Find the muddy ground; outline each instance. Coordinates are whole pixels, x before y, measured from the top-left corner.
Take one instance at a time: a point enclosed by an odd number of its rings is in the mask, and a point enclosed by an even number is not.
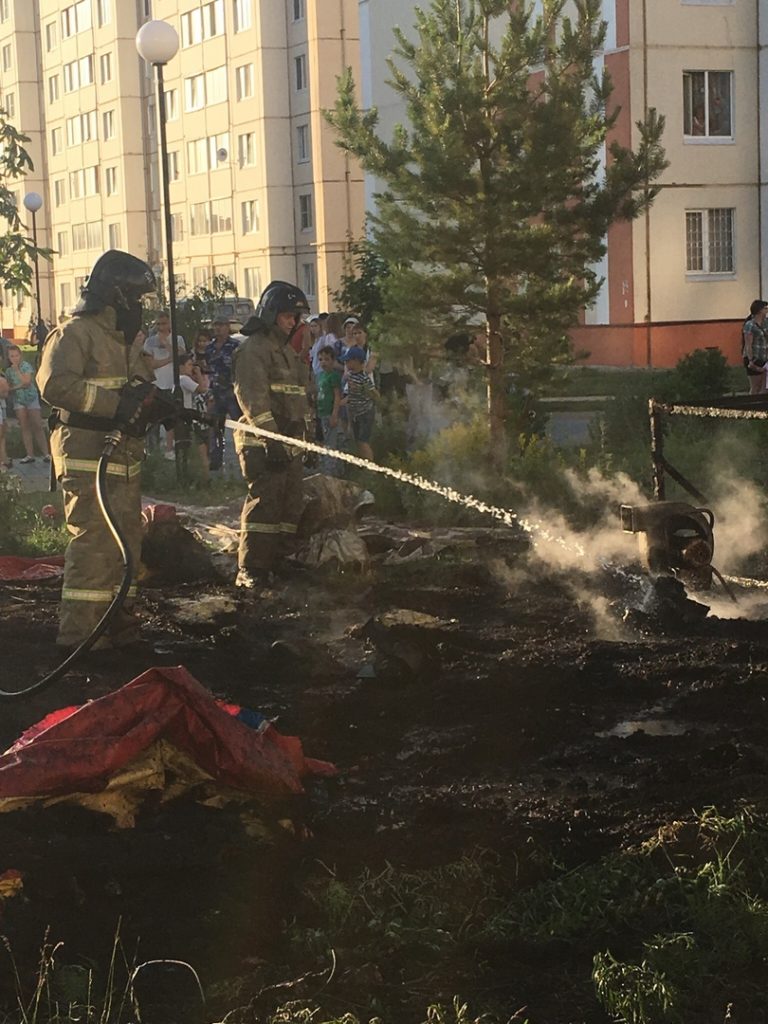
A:
[[[723,813],[763,800],[768,782],[768,629],[764,623],[712,622],[664,634],[629,631],[600,639],[592,611],[568,580],[528,566],[524,546],[500,530],[497,540],[464,554],[377,568],[368,575],[296,573],[267,595],[243,598],[225,583],[147,590],[141,598],[144,644],[129,654],[95,654],[50,691],[1,707],[0,740],[5,747],[49,710],[106,693],[153,665],[182,664],[213,692],[276,717],[279,730],[302,737],[307,754],[337,763],[339,779],[312,785],[305,799],[270,815],[291,819],[294,828],[259,829],[256,811],[204,809],[186,800],[164,808],[147,806],[134,830],[118,831],[103,817],[65,807],[0,816],[0,872],[13,867],[24,875],[24,896],[6,902],[0,926],[9,939],[28,988],[42,935],[64,943],[58,961],[103,974],[118,923],[128,959],[178,958],[196,966],[211,1003],[200,1019],[219,1020],[228,1009],[247,1007],[237,1019],[258,1019],[288,997],[319,1001],[332,1012],[352,1011],[365,1020],[386,1007],[386,1022],[421,1021],[427,1003],[459,995],[477,1009],[492,1006],[508,1018],[546,1024],[589,1024],[608,1020],[596,1001],[587,963],[556,949],[543,954],[519,944],[485,952],[481,967],[445,961],[425,976],[385,962],[387,943],[376,945],[381,961],[362,965],[338,949],[335,974],[300,986],[263,990],[308,971],[322,974],[331,959],[326,949],[313,959],[291,948],[290,933],[313,924],[305,893],[322,878],[355,879],[365,870],[421,871],[468,857],[484,858],[510,888],[529,886],[553,860],[569,869],[638,844],[665,824],[714,805]],[[53,666],[57,586],[35,583],[0,590],[0,646],[3,683],[15,687],[31,681]],[[237,599],[237,612],[207,626],[183,627],[169,608],[169,599],[196,599],[201,591]],[[13,990],[11,971],[2,967],[0,997],[9,1006]],[[403,608],[428,616],[413,623],[387,614]],[[590,586],[615,598],[616,586],[607,578]],[[717,1004],[709,1021],[723,1021],[725,1006]],[[751,1004],[750,1024],[767,1018]],[[192,1008],[177,1019],[195,1020]]]

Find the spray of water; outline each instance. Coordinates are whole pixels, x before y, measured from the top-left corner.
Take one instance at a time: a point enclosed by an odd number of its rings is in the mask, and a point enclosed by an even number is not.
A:
[[[225,426],[233,430],[247,433],[268,440],[274,440],[293,447],[322,456],[330,456],[344,462],[413,486],[427,492],[436,494],[451,502],[490,516],[510,527],[519,527],[533,536],[536,542],[557,545],[580,556],[585,554],[584,548],[578,541],[566,539],[551,532],[542,520],[523,517],[513,511],[490,505],[471,495],[467,495],[423,477],[377,464],[346,452],[327,448],[305,440],[287,436],[237,421],[226,420]]]

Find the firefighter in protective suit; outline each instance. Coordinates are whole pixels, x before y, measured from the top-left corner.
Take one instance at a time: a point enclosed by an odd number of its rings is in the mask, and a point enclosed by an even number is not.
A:
[[[53,407],[51,449],[56,476],[62,485],[66,520],[71,539],[66,554],[57,644],[71,649],[89,636],[108,607],[122,579],[123,569],[119,551],[100,510],[95,489],[97,463],[104,447],[105,434],[118,427],[126,432],[111,457],[107,475],[110,505],[123,530],[135,564],[139,564],[141,541],[140,470],[144,452],[143,436],[148,425],[160,418],[157,388],[145,379],[150,376],[143,358],[141,341],[135,341],[142,320],[141,296],[156,289],[155,278],[148,264],[129,254],[111,249],[96,261],[72,318],[48,335],[36,379],[44,399]],[[104,647],[121,646],[139,639],[136,621],[129,608],[136,589],[132,586],[125,606],[96,646]]]
[[[309,370],[289,344],[305,313],[309,311],[306,297],[297,286],[274,280],[263,292],[254,315],[241,329],[247,337],[235,354],[233,366],[235,394],[243,413],[241,421],[284,435],[303,438],[306,434],[309,411],[308,396]],[[302,508],[302,460],[298,449],[273,440],[266,440],[241,432],[235,432],[235,445],[248,490],[242,513],[236,586],[249,588],[258,587],[271,582],[271,570],[278,557],[290,551]]]

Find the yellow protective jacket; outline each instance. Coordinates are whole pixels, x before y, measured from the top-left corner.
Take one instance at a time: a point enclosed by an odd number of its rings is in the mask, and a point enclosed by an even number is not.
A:
[[[72,318],[56,329],[46,339],[36,380],[44,400],[56,409],[111,420],[117,411],[120,389],[132,378],[151,379],[140,341],[126,344],[122,333],[116,329],[116,311],[107,307],[99,313]],[[61,423],[52,434],[52,448],[57,476],[62,477],[74,472],[92,472],[104,446],[105,430],[74,427]],[[132,476],[139,473],[144,450],[143,439],[126,437],[118,446],[111,460],[111,469]]]
[[[302,362],[279,329],[274,327],[267,332],[260,332],[247,338],[235,353],[233,361],[233,371],[235,395],[244,415],[242,420],[252,425],[296,437],[303,435],[309,410],[307,391],[309,383],[309,367]],[[247,435],[239,434],[235,437],[239,445],[250,443],[244,440]]]

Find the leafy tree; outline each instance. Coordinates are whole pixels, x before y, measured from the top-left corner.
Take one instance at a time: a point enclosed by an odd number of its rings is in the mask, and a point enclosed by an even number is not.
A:
[[[598,293],[601,283],[593,267],[604,253],[607,228],[615,219],[633,219],[650,204],[658,191],[653,183],[666,165],[661,140],[665,120],[653,110],[638,126],[639,144],[635,153],[608,139],[620,111],[610,103],[612,88],[608,75],[595,76],[594,55],[604,45],[605,25],[601,18],[601,0],[544,0],[542,16],[534,16],[530,0],[431,0],[428,9],[416,8],[415,41],[397,29],[394,56],[389,62],[392,88],[404,99],[411,127],[398,125],[389,143],[377,135],[378,112],[358,108],[351,69],[340,78],[336,106],[326,116],[338,135],[337,143],[384,183],[372,221],[375,248],[391,269],[383,285],[387,329],[392,335],[413,322],[414,313],[442,329],[485,320],[488,345],[488,397],[494,459],[501,465],[505,449],[506,372],[513,371],[528,381],[553,363],[570,359],[567,332]],[[600,170],[604,143],[608,143],[607,168]]]
[[[33,239],[28,236],[22,223],[16,195],[9,186],[22,180],[35,167],[24,145],[30,141],[29,137],[19,132],[8,120],[7,112],[0,108],[0,219],[6,223],[6,230],[0,237],[0,278],[4,287],[28,295],[32,293],[33,272],[35,255],[50,260],[53,250],[35,246]]]
[[[369,325],[373,319],[384,311],[383,289],[385,280],[389,275],[389,266],[372,240],[365,238],[353,243],[350,249],[349,259],[338,290],[334,292],[334,299],[339,309],[349,312],[356,312],[362,319],[364,324]]]

